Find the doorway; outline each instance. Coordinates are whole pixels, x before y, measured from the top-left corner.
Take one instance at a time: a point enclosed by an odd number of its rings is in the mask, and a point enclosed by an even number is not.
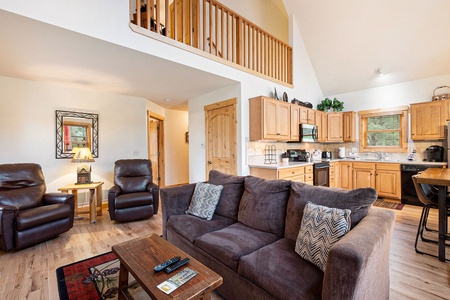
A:
[[[236,122],[236,98],[235,98],[206,106],[204,107],[205,113],[206,145],[206,177],[208,178],[210,170],[217,170],[228,174],[237,175],[236,148],[237,143]]]
[[[165,174],[164,151],[164,117],[149,111],[148,112],[148,157],[151,161],[152,165],[152,174],[153,182],[159,186],[160,188],[165,186]]]

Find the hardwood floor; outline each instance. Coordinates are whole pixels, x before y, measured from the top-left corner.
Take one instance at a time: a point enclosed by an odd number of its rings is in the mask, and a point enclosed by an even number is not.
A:
[[[111,222],[106,209],[102,216],[97,218],[97,224],[90,224],[88,220],[75,221],[74,227],[68,232],[54,239],[30,248],[14,252],[0,251],[0,299],[59,299],[56,280],[56,269],[61,266],[110,251],[112,245],[152,233],[161,234],[161,213],[147,220],[121,224]],[[416,254],[414,250],[414,240],[421,211],[421,207],[406,205],[402,211],[395,210],[397,217],[390,255],[391,299],[450,299],[450,263],[439,262],[437,258]],[[436,228],[437,220],[437,212],[432,210],[428,223]],[[431,251],[437,252],[437,246],[421,245]],[[447,250],[447,257],[450,257],[450,250]]]

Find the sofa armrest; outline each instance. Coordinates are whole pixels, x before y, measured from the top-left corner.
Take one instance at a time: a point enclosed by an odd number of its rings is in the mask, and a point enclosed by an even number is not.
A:
[[[147,187],[147,191],[151,193],[153,197],[153,208],[154,214],[156,214],[158,213],[159,201],[159,188],[156,184],[152,183],[150,183]]]
[[[389,299],[389,263],[390,247],[395,220],[395,213],[389,210],[377,208],[372,208],[369,214],[363,219],[345,236],[330,248],[326,265],[323,282],[322,299],[331,299],[335,300],[344,299]]]
[[[14,206],[0,205],[0,249],[6,250],[10,250],[14,248],[14,240],[15,230],[14,221],[18,215],[19,211],[18,207]]]
[[[176,215],[185,214],[185,212],[188,208],[195,188],[196,183],[161,189],[161,195],[162,221],[163,237],[167,239],[166,232],[166,225],[168,218],[172,215]]]

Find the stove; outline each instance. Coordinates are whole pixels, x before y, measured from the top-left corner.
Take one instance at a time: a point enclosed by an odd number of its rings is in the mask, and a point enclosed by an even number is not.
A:
[[[329,161],[323,161],[318,162],[314,162],[313,166],[314,172],[314,185],[319,186],[329,186]],[[304,149],[288,149],[286,152],[290,162],[306,162],[309,156],[308,152]]]

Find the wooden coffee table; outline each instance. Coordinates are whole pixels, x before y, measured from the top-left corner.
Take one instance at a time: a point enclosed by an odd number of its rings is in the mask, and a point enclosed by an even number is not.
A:
[[[210,299],[212,291],[216,288],[221,285],[223,281],[222,277],[156,234],[153,234],[149,236],[136,239],[116,245],[112,246],[112,251],[116,254],[120,261],[119,286],[119,300],[124,299],[132,299],[131,295],[128,291],[128,277],[130,272],[139,284],[152,299]],[[198,272],[197,275],[168,295],[156,287],[185,268],[186,267]],[[181,256],[181,260],[188,256],[190,262],[184,266],[173,272],[168,274],[164,271],[155,273],[153,269],[155,266],[175,256]]]

